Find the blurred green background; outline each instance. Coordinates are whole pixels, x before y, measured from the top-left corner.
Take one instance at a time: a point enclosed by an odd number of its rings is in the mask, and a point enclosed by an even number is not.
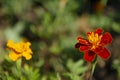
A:
[[[89,76],[90,71],[89,70],[89,64],[83,60],[83,53],[79,52],[80,51],[73,46],[77,43],[77,39],[76,38],[80,35],[85,36],[86,32],[94,30],[97,28],[101,28],[105,31],[109,31],[112,35],[113,36],[113,40],[112,44],[107,47],[111,53],[111,58],[107,61],[105,61],[100,58],[99,57],[98,63],[95,70],[94,76],[94,80],[119,80],[120,78],[120,13],[120,0],[0,0],[0,80],[87,80]],[[6,49],[6,43],[10,38],[16,42],[25,39],[31,42],[31,48],[33,52],[33,57],[30,61],[26,61],[23,57],[22,59],[22,63],[21,61],[14,62],[10,60],[9,61],[8,54],[9,53]]]

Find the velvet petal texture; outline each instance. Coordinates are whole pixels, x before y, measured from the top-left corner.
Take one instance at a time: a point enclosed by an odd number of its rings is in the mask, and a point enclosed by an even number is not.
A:
[[[112,40],[112,37],[110,33],[107,32],[102,36],[100,44],[105,45],[110,44]]]
[[[78,48],[82,45],[80,43],[76,43],[75,46],[75,48]]]
[[[97,54],[103,58],[103,59],[107,60],[110,56],[110,55],[109,51],[105,48],[100,52]]]
[[[95,33],[97,33],[98,35],[102,35],[100,34],[104,31],[103,30],[99,28],[100,29],[96,29]]]
[[[86,51],[84,55],[84,59],[89,62],[92,62],[94,59],[96,55],[93,51],[87,50],[89,51]]]
[[[90,46],[80,46],[80,51],[84,51],[89,50]]]

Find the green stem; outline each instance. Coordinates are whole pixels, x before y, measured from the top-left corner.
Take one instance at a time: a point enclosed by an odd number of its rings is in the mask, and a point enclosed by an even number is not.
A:
[[[97,61],[96,61],[92,64],[91,75],[93,75],[95,68]]]
[[[57,75],[57,79],[60,80],[61,80],[61,78],[58,72]]]
[[[16,63],[16,69],[18,70],[17,77],[21,80],[20,77],[21,79],[22,73],[22,66],[21,68],[22,62],[22,58],[21,58],[17,60]]]
[[[95,62],[91,63],[91,71],[90,76],[88,80],[92,80],[92,78],[95,68],[97,61],[96,59]]]

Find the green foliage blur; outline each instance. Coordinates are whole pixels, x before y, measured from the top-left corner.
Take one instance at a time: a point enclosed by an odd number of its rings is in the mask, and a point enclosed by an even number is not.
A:
[[[85,35],[87,31],[89,31],[93,30],[97,28],[103,28],[105,32],[106,31],[110,31],[113,36],[113,42],[110,47],[108,47],[111,52],[111,56],[110,60],[106,61],[104,66],[99,69],[106,69],[107,66],[109,66],[111,71],[112,73],[112,71],[119,75],[117,76],[118,80],[120,79],[119,56],[120,54],[117,54],[120,52],[119,47],[120,49],[120,41],[119,43],[120,35],[120,22],[119,24],[120,19],[119,12],[116,7],[114,7],[115,3],[120,3],[120,1],[118,0],[112,5],[111,5],[109,0],[101,0],[97,2],[94,2],[94,0],[0,0],[0,57],[0,80],[84,80],[84,76],[86,80],[89,71],[87,68],[90,66],[84,61],[83,57],[83,53],[79,52],[80,51],[73,46],[77,43],[77,37],[80,35],[84,36]],[[27,40],[31,42],[31,48],[33,52],[32,58],[30,61],[26,61],[23,57],[22,59],[15,62],[11,61],[8,56],[9,53],[6,48],[6,44],[9,39],[15,40],[13,41],[18,42],[22,40]],[[95,74],[94,77],[99,79],[100,80],[101,78]],[[102,80],[111,80],[108,78],[102,78]],[[115,63],[114,60],[118,60],[118,63]],[[108,75],[109,71],[109,68],[108,70],[108,74],[107,72],[104,73]],[[101,63],[98,63],[98,67],[100,65],[101,67]],[[117,44],[117,48],[116,50],[115,44]],[[116,42],[114,42],[114,38]],[[89,7],[92,6],[91,8]]]

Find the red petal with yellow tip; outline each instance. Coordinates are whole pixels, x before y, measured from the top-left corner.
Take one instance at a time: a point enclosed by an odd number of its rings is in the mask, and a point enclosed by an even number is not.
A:
[[[88,41],[84,39],[80,36],[80,37],[77,38],[80,44],[82,44],[87,45],[88,43]]]
[[[102,36],[100,44],[105,45],[106,45],[112,42],[112,37],[110,33],[108,32],[107,32]]]
[[[105,48],[100,52],[97,54],[103,58],[103,59],[107,60],[110,56],[110,55],[109,51]]]
[[[96,55],[93,51],[87,50],[89,51],[86,51],[84,55],[84,59],[89,62],[92,62],[94,59]]]

